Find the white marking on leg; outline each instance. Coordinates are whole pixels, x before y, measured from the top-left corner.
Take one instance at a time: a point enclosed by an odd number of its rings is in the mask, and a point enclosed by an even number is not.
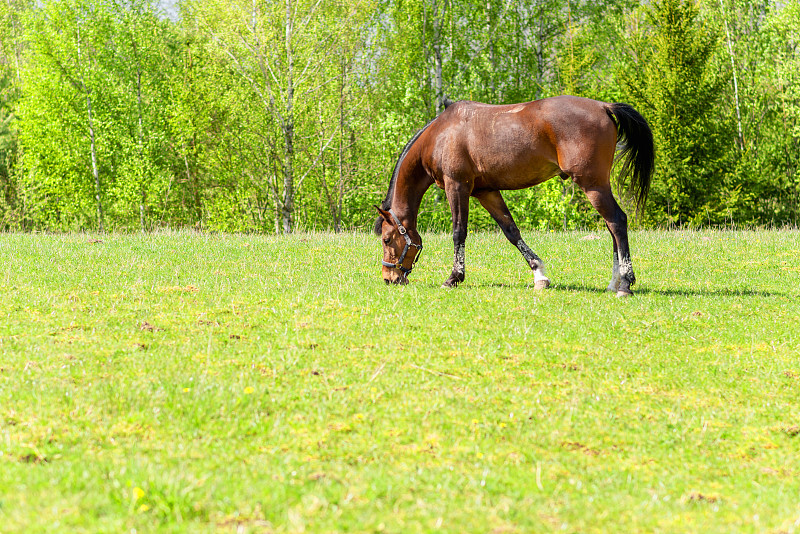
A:
[[[465,244],[460,244],[455,246],[454,265],[454,269],[457,273],[461,274],[465,273]]]
[[[625,283],[623,289],[624,290],[628,288],[635,283],[636,279],[634,274],[631,260],[628,258],[620,258],[619,267],[620,285],[623,286],[622,281],[626,282]]]
[[[544,270],[544,268],[542,268],[534,270],[534,280],[535,282],[544,281],[550,282],[549,278],[545,275]]]
[[[632,263],[629,259],[620,259],[618,269],[619,267],[619,277],[627,279],[631,276],[633,276],[633,272]]]
[[[551,283],[548,277],[544,273],[544,269],[543,264],[542,266],[534,270],[534,289],[539,290],[545,289],[549,287]]]
[[[619,288],[621,281],[620,271],[619,266],[619,259],[617,255],[613,255],[612,270],[612,277],[607,290],[610,291],[616,292]]]
[[[529,264],[534,273],[534,288],[541,289],[549,287],[550,281],[546,275],[543,261],[528,247],[524,240],[521,239],[515,244]]]

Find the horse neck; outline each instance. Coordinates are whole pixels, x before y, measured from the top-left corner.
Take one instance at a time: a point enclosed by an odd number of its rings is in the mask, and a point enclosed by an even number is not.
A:
[[[391,209],[409,230],[416,230],[417,224],[417,217],[423,196],[433,181],[425,171],[417,158],[411,158],[407,157],[399,171],[392,198]]]

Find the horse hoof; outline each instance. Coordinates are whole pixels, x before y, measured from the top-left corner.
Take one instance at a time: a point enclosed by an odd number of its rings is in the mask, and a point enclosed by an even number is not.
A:
[[[616,293],[616,297],[619,298],[626,298],[631,296],[634,294],[630,291],[618,290]]]
[[[444,288],[456,288],[460,282],[456,281],[448,280],[443,283],[441,287]]]
[[[550,280],[546,279],[540,279],[542,280],[537,280],[534,285],[534,289],[537,290],[542,290],[547,289],[550,285]]]

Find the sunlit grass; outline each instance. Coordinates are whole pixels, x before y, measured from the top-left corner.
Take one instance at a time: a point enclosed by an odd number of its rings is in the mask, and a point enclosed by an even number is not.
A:
[[[253,532],[548,532],[790,532],[800,530],[800,232],[638,232],[632,236],[637,296],[623,301],[604,291],[610,277],[610,238],[582,233],[536,233],[525,238],[547,264],[553,288],[535,293],[530,269],[499,233],[478,233],[467,238],[467,282],[453,291],[440,288],[453,263],[450,235],[425,235],[425,254],[407,287],[385,286],[380,278],[378,241],[372,235],[216,236],[176,233],[143,236],[1,235],[0,246],[0,532],[238,531]]]

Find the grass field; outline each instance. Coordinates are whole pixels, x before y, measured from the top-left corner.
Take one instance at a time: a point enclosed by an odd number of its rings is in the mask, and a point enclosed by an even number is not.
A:
[[[585,233],[527,234],[527,241],[547,263],[553,288],[534,292],[532,274],[516,251],[497,233],[471,234],[467,242],[467,281],[454,291],[440,288],[452,265],[452,241],[448,235],[424,235],[426,250],[407,287],[385,286],[379,276],[379,242],[373,235],[215,236],[180,233],[149,235],[0,235],[0,532],[472,532],[502,534],[534,532],[800,532],[800,231],[726,232],[638,232],[631,236],[638,294],[623,301],[604,291],[610,276],[610,238],[594,239]]]

